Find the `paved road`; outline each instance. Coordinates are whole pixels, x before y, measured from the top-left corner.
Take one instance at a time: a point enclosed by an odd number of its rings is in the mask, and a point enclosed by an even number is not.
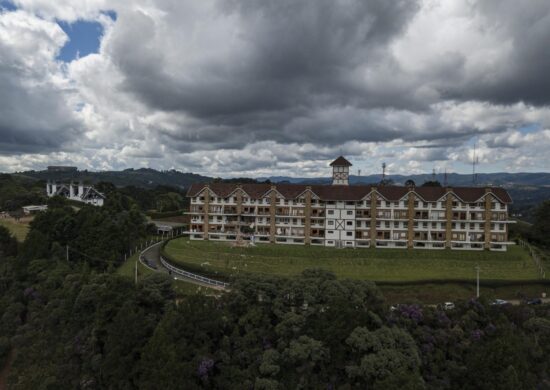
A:
[[[156,269],[149,267],[149,269],[159,272],[170,274],[174,279],[183,281],[197,285],[214,289],[222,291],[226,289],[220,286],[216,286],[200,282],[196,280],[172,273],[167,269],[163,265],[160,260],[160,249],[162,245],[162,242],[160,242],[148,248],[143,252],[143,256],[146,261],[150,264],[156,264]],[[148,266],[147,263],[143,265]]]

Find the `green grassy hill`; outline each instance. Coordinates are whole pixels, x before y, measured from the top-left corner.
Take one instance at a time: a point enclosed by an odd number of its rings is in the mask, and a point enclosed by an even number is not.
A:
[[[6,227],[16,238],[19,242],[23,242],[29,230],[29,225],[26,223],[20,223],[14,222],[11,220],[4,219],[0,219],[0,225]]]
[[[338,278],[365,279],[380,281],[453,280],[475,279],[475,267],[478,263],[481,268],[480,277],[485,280],[531,280],[539,278],[528,252],[519,247],[511,246],[507,252],[432,250],[381,249],[340,249],[312,246],[302,246],[263,244],[248,248],[235,248],[226,243],[206,241],[191,241],[185,238],[169,241],[165,248],[165,252],[173,262],[212,274],[217,273],[228,277],[242,273],[253,273],[289,276],[298,275],[306,268],[322,268],[334,272]]]

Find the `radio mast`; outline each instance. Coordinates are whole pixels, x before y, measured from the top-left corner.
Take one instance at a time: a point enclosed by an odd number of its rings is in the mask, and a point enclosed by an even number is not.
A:
[[[474,142],[474,146],[472,162],[472,182],[474,186],[477,184],[477,180],[476,167],[479,161],[476,155],[476,152],[477,142],[478,141]]]

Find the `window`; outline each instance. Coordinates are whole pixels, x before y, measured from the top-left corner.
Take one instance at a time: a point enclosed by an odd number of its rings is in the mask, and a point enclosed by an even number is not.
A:
[[[346,236],[351,237],[353,234],[353,232],[346,232]]]
[[[326,242],[328,243],[326,244],[332,244],[335,242],[331,240],[330,240]]]
[[[352,226],[353,225],[353,221],[347,221],[346,225],[347,223],[347,226]]]
[[[353,211],[348,210],[347,213],[347,215],[353,215]]]
[[[335,232],[333,231],[327,231],[327,234],[332,234]]]
[[[328,220],[327,223],[329,225],[334,225],[334,221],[332,220]]]

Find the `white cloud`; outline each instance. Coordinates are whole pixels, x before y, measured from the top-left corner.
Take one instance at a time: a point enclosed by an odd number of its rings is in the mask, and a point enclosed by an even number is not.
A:
[[[393,173],[429,172],[435,166],[465,170],[471,161],[473,140],[478,139],[478,154],[483,170],[549,170],[543,154],[550,145],[550,93],[541,80],[541,88],[533,88],[533,78],[519,77],[524,62],[517,52],[534,53],[530,74],[543,78],[540,68],[549,61],[545,51],[535,49],[544,41],[550,7],[529,2],[515,19],[505,15],[515,4],[505,2],[500,10],[487,3],[427,0],[422,2],[346,1],[345,5],[330,1],[259,3],[247,0],[217,1],[138,0],[133,2],[95,0],[79,1],[16,0],[19,11],[0,13],[0,78],[2,107],[0,111],[0,170],[40,168],[49,163],[73,163],[85,168],[119,169],[134,166],[174,168],[224,176],[305,175],[326,176],[326,162],[341,152],[353,159],[364,174],[380,172],[380,163],[385,160]],[[80,19],[101,21],[104,31],[99,52],[62,65],[55,57],[68,38],[54,20],[73,22]],[[101,13],[111,9],[117,12],[116,22]],[[535,130],[525,134],[521,128],[535,124]]]

